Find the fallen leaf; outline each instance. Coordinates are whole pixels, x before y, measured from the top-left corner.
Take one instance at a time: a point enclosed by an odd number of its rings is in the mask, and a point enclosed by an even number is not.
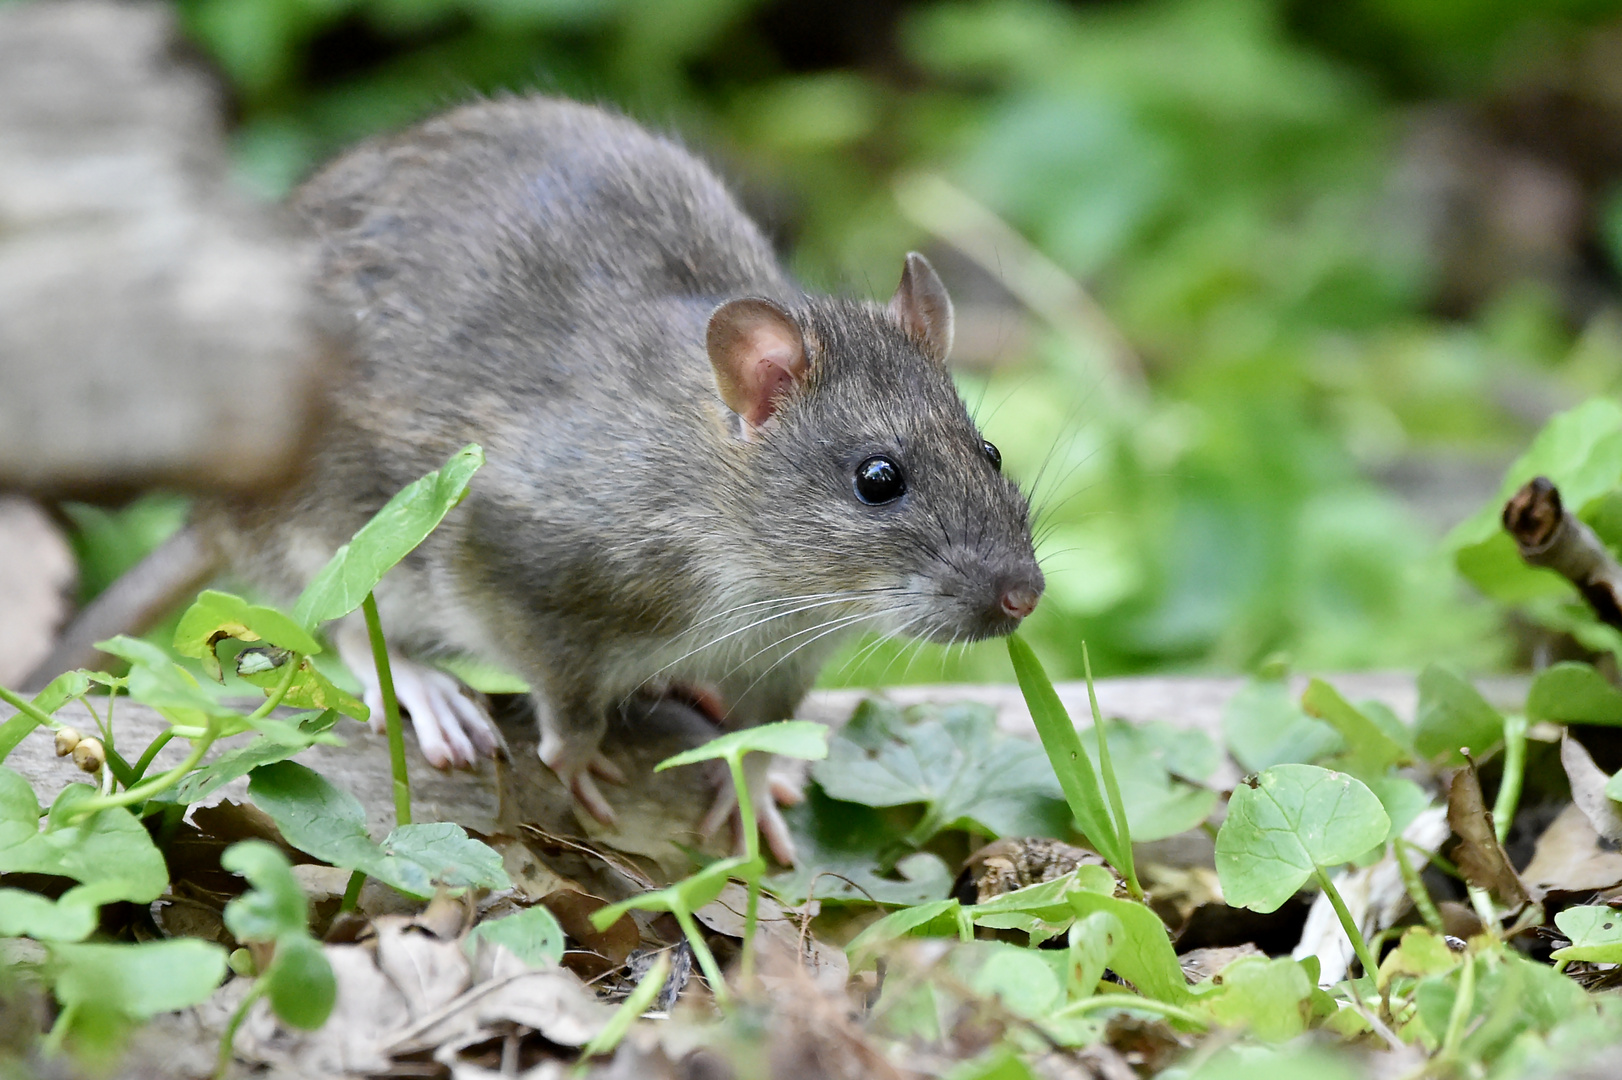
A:
[[[1546,892],[1556,890],[1571,892],[1608,889],[1622,882],[1622,852],[1618,852],[1613,844],[1606,843],[1594,829],[1591,820],[1577,804],[1565,806],[1538,838],[1532,858],[1519,877],[1531,888]]]
[[[1597,835],[1614,844],[1622,844],[1622,815],[1617,804],[1605,791],[1611,777],[1597,766],[1585,747],[1567,733],[1561,739],[1561,760],[1571,786],[1573,803],[1584,813]]]
[[[1453,852],[1453,858],[1463,876],[1470,884],[1493,893],[1507,906],[1517,908],[1530,900],[1530,894],[1515,871],[1495,834],[1492,816],[1486,808],[1475,767],[1470,761],[1455,771],[1449,788],[1448,823],[1461,840]]]

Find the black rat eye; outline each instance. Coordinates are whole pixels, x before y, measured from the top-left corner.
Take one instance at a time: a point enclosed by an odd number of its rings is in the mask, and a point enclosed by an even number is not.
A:
[[[995,471],[1000,472],[1002,463],[1002,457],[997,447],[989,441],[982,441],[982,450],[984,455]]]
[[[900,467],[888,457],[874,456],[863,461],[856,469],[854,479],[854,490],[859,500],[870,505],[886,504],[899,498],[906,492],[906,484]]]

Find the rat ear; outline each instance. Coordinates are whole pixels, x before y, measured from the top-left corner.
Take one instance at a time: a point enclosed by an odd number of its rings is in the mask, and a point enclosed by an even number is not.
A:
[[[930,356],[944,363],[950,351],[953,337],[953,311],[951,302],[944,286],[928,261],[920,253],[912,252],[907,255],[900,283],[889,304],[889,311],[907,333],[919,341]]]
[[[774,302],[760,298],[742,298],[724,303],[711,314],[705,340],[720,394],[726,405],[752,425],[759,427],[775,413],[778,396],[805,373],[807,366],[803,334],[788,313]]]

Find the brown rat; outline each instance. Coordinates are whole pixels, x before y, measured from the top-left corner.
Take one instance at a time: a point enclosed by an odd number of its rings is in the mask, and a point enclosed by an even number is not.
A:
[[[1027,503],[971,421],[944,366],[953,333],[950,299],[926,260],[911,254],[889,305],[805,294],[787,278],[762,235],[710,170],[677,144],[598,108],[538,96],[475,103],[347,153],[311,180],[294,201],[323,243],[323,290],[353,321],[356,360],[335,391],[332,418],[300,487],[267,506],[220,509],[206,522],[238,569],[287,600],[390,495],[472,441],[487,453],[465,502],[377,591],[386,636],[403,657],[463,652],[501,664],[529,679],[541,721],[541,756],[598,819],[613,817],[591,774],[620,779],[598,749],[607,715],[632,695],[671,686],[699,689],[729,727],[790,718],[828,654],[848,635],[868,630],[953,643],[1009,633],[1036,604],[1044,583],[1032,550]],[[464,763],[498,745],[489,722],[450,678],[405,662],[395,675],[426,755],[438,765]],[[336,634],[339,650],[379,700],[363,633],[349,625]],[[793,858],[781,818],[767,806],[767,835],[780,858]]]

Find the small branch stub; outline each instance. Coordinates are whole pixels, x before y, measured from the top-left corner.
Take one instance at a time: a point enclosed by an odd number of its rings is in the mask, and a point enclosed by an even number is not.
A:
[[[1622,567],[1591,528],[1564,509],[1557,486],[1545,477],[1537,477],[1521,488],[1506,502],[1502,517],[1504,527],[1517,544],[1522,559],[1530,565],[1552,569],[1574,583],[1597,617],[1607,624],[1622,630]]]

